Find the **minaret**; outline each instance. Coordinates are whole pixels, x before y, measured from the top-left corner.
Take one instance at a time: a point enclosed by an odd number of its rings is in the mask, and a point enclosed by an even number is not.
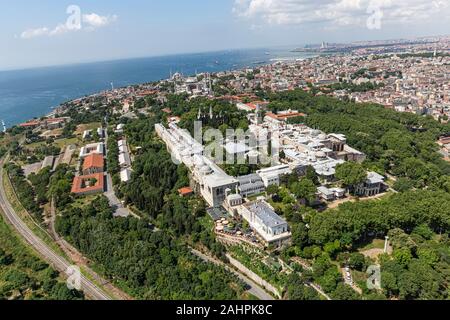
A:
[[[200,120],[202,116],[201,109],[200,107],[199,109],[198,116],[198,120]]]
[[[213,90],[212,89],[212,85],[211,74],[208,74],[209,84],[209,93],[211,94]]]
[[[255,118],[256,122],[257,125],[261,125],[263,121],[261,115],[261,109],[259,104],[257,104],[256,107],[256,116],[255,114],[256,120]]]
[[[386,235],[385,240],[384,253],[388,253],[389,245],[389,237],[387,236]]]
[[[213,109],[211,105],[210,108],[210,112],[209,113],[210,119],[213,119],[214,115],[213,113]]]

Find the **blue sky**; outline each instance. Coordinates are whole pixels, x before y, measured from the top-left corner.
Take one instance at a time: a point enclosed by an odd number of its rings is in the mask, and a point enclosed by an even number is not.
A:
[[[450,33],[450,0],[252,0],[92,0],[88,1],[42,0],[38,1],[22,0],[9,1],[0,0],[0,70],[124,58],[191,52],[210,51],[226,49],[290,45],[294,46],[325,41],[338,42],[420,36]],[[79,28],[68,29],[65,24],[69,16],[66,12],[69,5],[77,5],[81,11]],[[379,25],[367,22],[371,17],[380,20]]]

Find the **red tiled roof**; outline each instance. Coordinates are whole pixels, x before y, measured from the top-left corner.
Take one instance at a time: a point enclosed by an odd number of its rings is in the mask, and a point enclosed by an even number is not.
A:
[[[193,193],[193,190],[189,187],[184,187],[186,188],[182,188],[178,190],[179,194],[183,196],[185,196],[189,195]]]
[[[40,121],[28,121],[30,122],[23,123],[18,126],[22,127],[27,127],[38,126],[40,123]]]
[[[68,119],[64,118],[49,118],[51,119],[46,119],[46,122],[49,123],[55,123],[64,122]]]
[[[307,116],[303,113],[296,112],[292,112],[290,113],[280,114],[268,113],[266,114],[267,116],[277,120],[285,120],[290,118],[299,117],[305,117]]]
[[[104,159],[103,155],[99,154],[89,154],[85,159],[83,165],[83,170],[87,170],[91,168],[103,168],[104,166]]]
[[[96,174],[83,176],[79,176],[75,177],[73,183],[71,191],[72,193],[77,194],[87,192],[95,191],[102,192],[104,189],[104,177],[103,173],[98,173]],[[96,179],[97,181],[95,185],[93,186],[83,188],[83,183],[91,179]]]

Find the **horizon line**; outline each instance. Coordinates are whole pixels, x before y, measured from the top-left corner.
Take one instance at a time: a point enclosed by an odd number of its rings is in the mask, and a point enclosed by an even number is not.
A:
[[[70,62],[54,64],[46,64],[31,66],[17,67],[17,66],[8,68],[0,69],[0,73],[6,72],[23,71],[38,69],[53,68],[70,66],[83,65],[97,63],[117,62],[118,61],[133,60],[150,58],[165,57],[181,55],[198,54],[222,52],[228,51],[247,50],[267,49],[274,48],[288,47],[292,46],[296,50],[298,45],[290,44],[284,44],[282,45],[255,46],[253,47],[240,47],[216,49],[197,51],[175,52],[143,55],[124,57],[98,59],[87,61]],[[435,34],[437,35],[418,36],[380,39],[374,40],[356,40],[344,42],[338,42],[335,44],[349,44],[361,42],[393,41],[394,40],[405,40],[420,39],[434,37],[448,37],[450,34]],[[309,43],[307,44],[302,44],[303,46],[314,45],[314,43]]]

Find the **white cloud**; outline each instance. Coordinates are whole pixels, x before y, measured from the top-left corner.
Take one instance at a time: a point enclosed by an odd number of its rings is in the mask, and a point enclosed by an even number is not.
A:
[[[90,26],[90,27],[97,28],[103,27],[109,25],[117,20],[117,15],[107,16],[101,16],[97,14],[93,13],[89,14],[87,14],[83,15],[83,22]]]
[[[67,23],[62,23],[58,24],[55,28],[51,29],[47,27],[42,27],[33,29],[29,29],[21,33],[20,37],[23,39],[28,39],[47,36],[52,37],[61,35],[70,32],[74,32],[85,29],[87,31],[92,31],[99,28],[105,27],[118,20],[118,15],[106,16],[101,16],[95,13],[87,14],[81,16],[82,23],[81,26],[75,27],[72,26]]]
[[[52,30],[49,33],[50,36],[56,36],[64,34],[72,30],[68,28],[66,24],[59,24]]]
[[[374,8],[382,10],[384,23],[410,23],[426,19],[430,19],[443,14],[446,9],[449,15],[449,0],[438,0],[434,1],[426,0],[317,0],[313,1],[309,0],[235,0],[233,10],[234,14],[245,19],[262,21],[269,24],[276,25],[300,25],[314,23],[320,23],[324,28],[340,26],[364,26],[368,18],[373,12]]]
[[[49,29],[45,27],[42,28],[30,29],[29,29],[21,33],[21,38],[24,39],[28,39],[37,37],[44,36],[49,34]]]

